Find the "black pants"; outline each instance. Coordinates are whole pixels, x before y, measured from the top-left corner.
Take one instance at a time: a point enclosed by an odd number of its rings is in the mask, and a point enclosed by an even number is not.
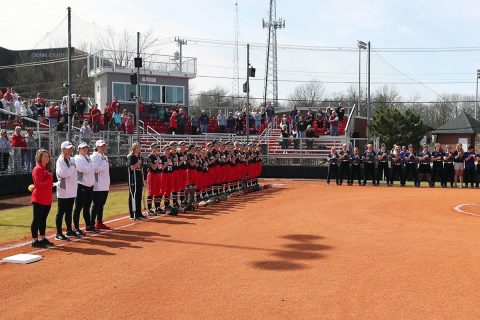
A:
[[[436,183],[437,181],[441,183],[441,186],[445,186],[446,184],[443,173],[443,163],[441,162],[436,162],[436,160],[433,164],[432,169],[432,185],[435,185],[435,181]]]
[[[33,203],[33,218],[31,226],[31,230],[32,238],[37,239],[38,235],[39,232],[41,236],[45,236],[46,228],[46,223],[47,219],[51,206],[52,205],[42,205],[37,203]]]
[[[472,188],[473,188],[476,181],[475,176],[475,169],[474,167],[472,168],[465,168],[464,173],[464,178],[465,186],[468,186],[469,182]]]
[[[56,224],[57,232],[58,234],[62,233],[62,224],[63,216],[65,216],[65,222],[67,230],[67,231],[71,231],[72,229],[72,215],[73,207],[75,200],[75,198],[58,198],[58,210],[56,216]]]
[[[346,175],[347,184],[350,179],[349,161],[342,161],[340,162],[339,171],[339,180],[340,186],[343,182],[343,180]]]
[[[136,189],[134,185],[130,186],[129,198],[128,199],[129,206],[130,218],[134,218],[139,217],[142,215],[141,207],[142,197],[142,185],[138,183]],[[133,193],[135,198],[134,200],[134,204],[135,208],[133,208],[132,201],[132,195]]]
[[[358,184],[361,185],[361,177],[362,177],[361,173],[361,169],[360,164],[352,164],[350,170],[350,175],[349,184],[352,185],[353,185],[353,180],[356,179],[358,180]]]
[[[401,185],[405,185],[405,181],[403,175],[403,169],[401,164],[399,165],[397,165],[393,164],[391,169],[390,178],[390,184],[393,185],[393,182],[396,180],[400,181]]]
[[[0,163],[0,171],[6,171],[8,168],[10,154],[8,153],[0,153],[1,162]]]
[[[338,185],[339,181],[337,171],[337,164],[335,163],[329,165],[327,180],[327,183],[330,183],[330,179],[334,177],[335,177],[336,182]]]
[[[374,167],[374,163],[366,162],[364,165],[364,174],[363,185],[366,185],[367,180],[372,180],[373,185],[375,185]]]
[[[379,184],[380,180],[383,180],[387,181],[387,185],[389,181],[389,172],[388,163],[386,162],[381,162],[381,160],[378,164],[378,168],[376,182],[377,180],[377,185]],[[383,179],[382,178],[383,175]]]
[[[450,186],[453,187],[454,181],[454,167],[453,163],[445,163],[443,172],[444,174],[444,182],[446,186],[448,181],[449,183],[450,181]]]
[[[96,222],[103,223],[103,211],[108,195],[109,191],[93,191],[93,203],[91,213],[91,218],[90,223],[93,227],[94,226]]]
[[[410,178],[413,180],[415,185],[419,184],[418,183],[418,180],[416,168],[416,164],[414,163],[407,163],[405,166],[404,180],[403,180],[404,182]]]
[[[419,168],[418,179],[418,183],[417,185],[419,186],[421,182],[422,182],[425,178],[429,185],[430,186],[432,186],[431,171],[429,163],[428,165],[420,165]]]
[[[197,126],[191,126],[191,133],[192,135],[196,135],[197,133]]]
[[[75,229],[79,229],[80,212],[83,210],[83,217],[87,228],[90,226],[90,208],[92,203],[93,191],[93,187],[87,187],[83,185],[78,184],[77,196],[75,202],[75,207],[73,217]]]
[[[480,164],[477,164],[476,169],[476,186],[478,189],[480,182]]]

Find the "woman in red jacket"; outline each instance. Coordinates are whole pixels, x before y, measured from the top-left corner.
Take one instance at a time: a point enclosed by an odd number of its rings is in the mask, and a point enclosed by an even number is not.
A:
[[[174,111],[171,116],[170,119],[170,131],[173,135],[177,130],[177,113]]]
[[[32,175],[34,186],[32,193],[31,201],[33,208],[33,220],[31,225],[32,241],[32,247],[39,248],[54,245],[45,237],[46,225],[46,221],[51,207],[52,201],[53,177],[51,173],[51,166],[50,155],[48,151],[44,149],[40,149],[36,153],[35,159],[37,164],[33,170]],[[41,240],[38,240],[38,233],[40,233]]]

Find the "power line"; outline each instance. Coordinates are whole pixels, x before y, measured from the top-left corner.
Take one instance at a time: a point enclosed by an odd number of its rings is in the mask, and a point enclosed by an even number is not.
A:
[[[429,84],[470,84],[477,83],[474,81],[439,81],[419,82],[412,78],[413,82],[403,82],[383,81],[385,82],[380,81],[370,82],[373,84],[387,84],[396,85]],[[334,81],[312,80],[285,79],[278,79],[278,82],[303,83],[311,83],[338,84],[358,84],[358,81]],[[197,78],[227,79],[232,80],[232,77],[225,76],[203,75],[196,75]],[[264,81],[264,78],[252,78],[251,81]],[[247,78],[240,78],[241,80],[245,80]]]
[[[475,52],[480,51],[480,47],[476,46],[465,46],[461,47],[407,47],[403,48],[399,47],[389,48],[374,48],[378,52],[416,52],[421,53],[444,52]],[[279,49],[310,51],[334,51],[355,52],[359,51],[357,47],[329,46],[305,45],[284,44],[282,45],[278,44]],[[235,42],[225,40],[202,38],[186,37],[193,44],[209,44],[233,46]],[[265,48],[267,44],[261,43],[250,42],[251,47],[256,47]],[[246,46],[247,42],[239,42],[239,45]]]
[[[67,62],[67,58],[58,58],[60,59],[55,59],[47,60],[36,62],[32,62],[22,63],[10,65],[0,66],[0,70],[17,68],[28,67],[32,67],[45,65],[59,63]],[[81,60],[85,59],[89,55],[79,55],[72,58],[72,61]]]

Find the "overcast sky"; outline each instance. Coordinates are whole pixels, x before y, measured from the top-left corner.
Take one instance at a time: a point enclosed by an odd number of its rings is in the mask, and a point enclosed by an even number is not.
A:
[[[283,45],[335,47],[355,47],[357,39],[372,42],[372,90],[386,83],[395,87],[406,101],[412,98],[428,101],[436,98],[437,94],[452,93],[475,95],[475,74],[480,65],[480,0],[361,0],[316,1],[312,0],[277,0],[277,16],[286,19],[286,28],[278,31],[278,44]],[[0,45],[9,49],[27,49],[66,45],[66,9],[70,5],[73,13],[73,44],[92,42],[110,26],[118,30],[128,29],[135,36],[136,31],[152,30],[162,40],[154,51],[163,54],[173,54],[177,49],[174,42],[167,40],[175,36],[234,41],[235,0],[118,1],[108,0],[52,0],[46,1],[18,0],[8,3],[8,13],[0,21],[0,27],[4,32]],[[323,81],[328,94],[342,91],[358,82],[358,52],[340,51],[318,51],[279,49],[278,58],[279,80],[279,98],[287,98],[295,87],[308,80]],[[233,69],[233,48],[229,45],[214,45],[190,41],[184,48],[184,55],[198,58],[198,78],[191,82],[196,92],[218,86],[232,90],[232,81]],[[268,0],[238,0],[240,42],[266,43],[267,32],[262,27],[262,18],[267,18]],[[426,48],[477,47],[477,50],[430,52],[383,52],[381,48]],[[257,68],[257,78],[264,79],[265,47],[253,47],[251,51],[251,64]],[[258,80],[251,84],[252,96],[262,97],[263,82]],[[245,74],[245,48],[240,46],[240,76]],[[366,54],[362,54],[362,82],[365,84]]]

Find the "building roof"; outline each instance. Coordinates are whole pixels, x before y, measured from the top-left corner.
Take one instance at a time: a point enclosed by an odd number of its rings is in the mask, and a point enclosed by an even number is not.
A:
[[[431,133],[435,134],[472,134],[480,132],[480,122],[469,115],[462,111],[457,117],[449,121],[445,124]]]

